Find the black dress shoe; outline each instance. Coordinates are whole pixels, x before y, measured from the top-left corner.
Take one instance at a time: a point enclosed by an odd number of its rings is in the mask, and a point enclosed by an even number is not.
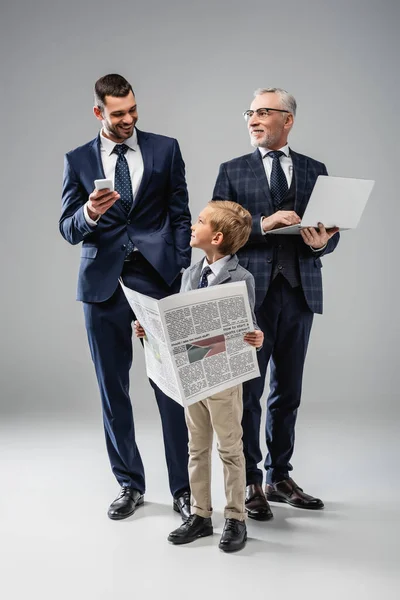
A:
[[[247,538],[247,531],[245,522],[230,518],[225,521],[224,528],[220,539],[219,548],[225,552],[232,552],[240,550],[245,546]]]
[[[173,502],[173,507],[174,511],[179,512],[184,522],[189,518],[190,514],[190,491],[184,491],[180,496],[174,497]]]
[[[144,500],[144,496],[136,489],[129,487],[122,487],[120,493],[117,498],[113,501],[108,510],[108,516],[110,519],[117,520],[123,519],[128,517],[134,513],[137,506],[143,504]]]
[[[246,487],[246,492],[245,507],[248,517],[255,520],[264,521],[269,520],[273,518],[273,514],[260,484],[251,484]]]
[[[305,493],[304,494],[303,490],[290,478],[274,484],[267,484],[265,489],[268,500],[276,502],[281,502],[286,503],[294,507],[306,509],[316,510],[324,508],[323,501]]]
[[[171,532],[168,537],[168,541],[169,541],[176,545],[189,543],[199,538],[209,536],[213,534],[213,528],[211,518],[204,518],[193,513],[179,528]]]

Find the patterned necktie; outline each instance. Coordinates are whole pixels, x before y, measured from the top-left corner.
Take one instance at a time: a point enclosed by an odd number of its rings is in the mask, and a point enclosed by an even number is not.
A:
[[[120,200],[124,209],[128,213],[130,210],[133,202],[132,183],[128,164],[125,155],[128,149],[128,146],[124,144],[119,144],[114,146],[113,152],[118,156],[115,168],[115,189],[120,195]]]
[[[114,146],[113,152],[118,156],[115,168],[115,174],[114,185],[115,189],[120,195],[120,201],[127,215],[132,207],[133,201],[132,182],[127,161],[125,155],[128,149],[128,146],[124,144],[118,144]],[[127,244],[126,257],[134,250],[134,245],[130,239]]]
[[[209,276],[212,272],[213,271],[209,268],[211,267],[206,266],[202,272],[202,275],[200,281],[198,285],[198,289],[208,287],[208,274]]]
[[[286,177],[279,160],[280,156],[285,154],[281,151],[271,151],[266,154],[272,158],[272,167],[270,179],[270,188],[273,201],[275,208],[278,210],[288,191],[288,185]]]

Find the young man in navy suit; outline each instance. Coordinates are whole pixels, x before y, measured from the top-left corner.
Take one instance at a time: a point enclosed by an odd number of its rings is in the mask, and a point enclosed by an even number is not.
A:
[[[303,370],[314,313],[322,313],[322,298],[321,257],[333,251],[339,240],[338,228],[326,230],[321,223],[318,229],[311,228],[302,230],[300,235],[267,235],[270,230],[300,222],[318,176],[327,174],[325,164],[290,150],[287,140],[295,118],[296,102],[293,96],[278,87],[256,90],[250,109],[244,112],[252,145],[257,149],[252,153],[221,164],[212,199],[228,199],[238,202],[252,214],[253,224],[249,242],[238,253],[240,264],[254,275],[256,287],[256,317],[265,337],[264,345],[258,354],[261,377],[245,383],[243,387],[243,437],[246,462],[246,510],[250,518],[264,521],[273,517],[262,487],[263,473],[257,466],[262,459],[259,440],[261,416],[260,400],[264,389],[267,366],[270,362],[270,391],[267,403],[266,434],[268,453],[264,464],[266,471],[266,495],[269,500],[287,503],[296,507],[310,509],[323,509],[323,502],[303,492],[290,476],[297,411],[300,404]]]
[[[132,362],[132,322],[135,318],[117,281],[122,277],[125,285],[137,291],[158,299],[179,291],[182,270],[190,265],[190,216],[184,164],[176,139],[140,131],[136,127],[138,116],[136,99],[130,84],[121,75],[109,74],[96,81],[94,114],[103,126],[99,135],[92,141],[68,153],[65,160],[61,218],[59,223],[61,234],[71,244],[82,243],[77,299],[83,302],[88,340],[101,394],[106,442],[112,470],[121,488],[119,495],[109,508],[108,515],[111,519],[123,519],[132,514],[143,501],[145,482],[143,463],[135,440],[135,432],[129,390],[129,373]],[[164,394],[150,381],[154,390],[161,417],[170,487],[173,498],[173,507],[185,519],[190,515],[190,500],[188,474],[188,437],[183,408]],[[94,180],[104,178],[113,180],[115,191],[94,189]]]

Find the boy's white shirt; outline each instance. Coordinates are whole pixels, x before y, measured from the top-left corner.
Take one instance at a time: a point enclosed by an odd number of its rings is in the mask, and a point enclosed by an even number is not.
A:
[[[232,255],[227,255],[210,264],[209,264],[206,257],[204,258],[201,273],[202,273],[205,267],[209,267],[212,271],[207,277],[208,285],[212,284],[212,283],[220,272],[223,267],[230,259]]]

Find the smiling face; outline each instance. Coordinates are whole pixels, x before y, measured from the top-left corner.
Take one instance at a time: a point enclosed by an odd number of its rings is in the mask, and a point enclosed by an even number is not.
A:
[[[271,111],[265,118],[260,118],[256,112],[249,119],[247,123],[252,146],[257,147],[268,148],[272,150],[282,148],[287,142],[288,135],[293,125],[293,116],[291,113]],[[273,92],[269,92],[256,96],[251,104],[251,110],[255,111],[261,108],[269,108],[284,109],[279,94]]]
[[[103,107],[94,106],[94,113],[96,118],[102,122],[103,131],[104,135],[116,143],[120,143],[131,137],[136,123],[138,119],[137,106],[134,94],[130,91],[128,95],[123,97],[118,97],[107,95],[105,98],[105,102]]]

